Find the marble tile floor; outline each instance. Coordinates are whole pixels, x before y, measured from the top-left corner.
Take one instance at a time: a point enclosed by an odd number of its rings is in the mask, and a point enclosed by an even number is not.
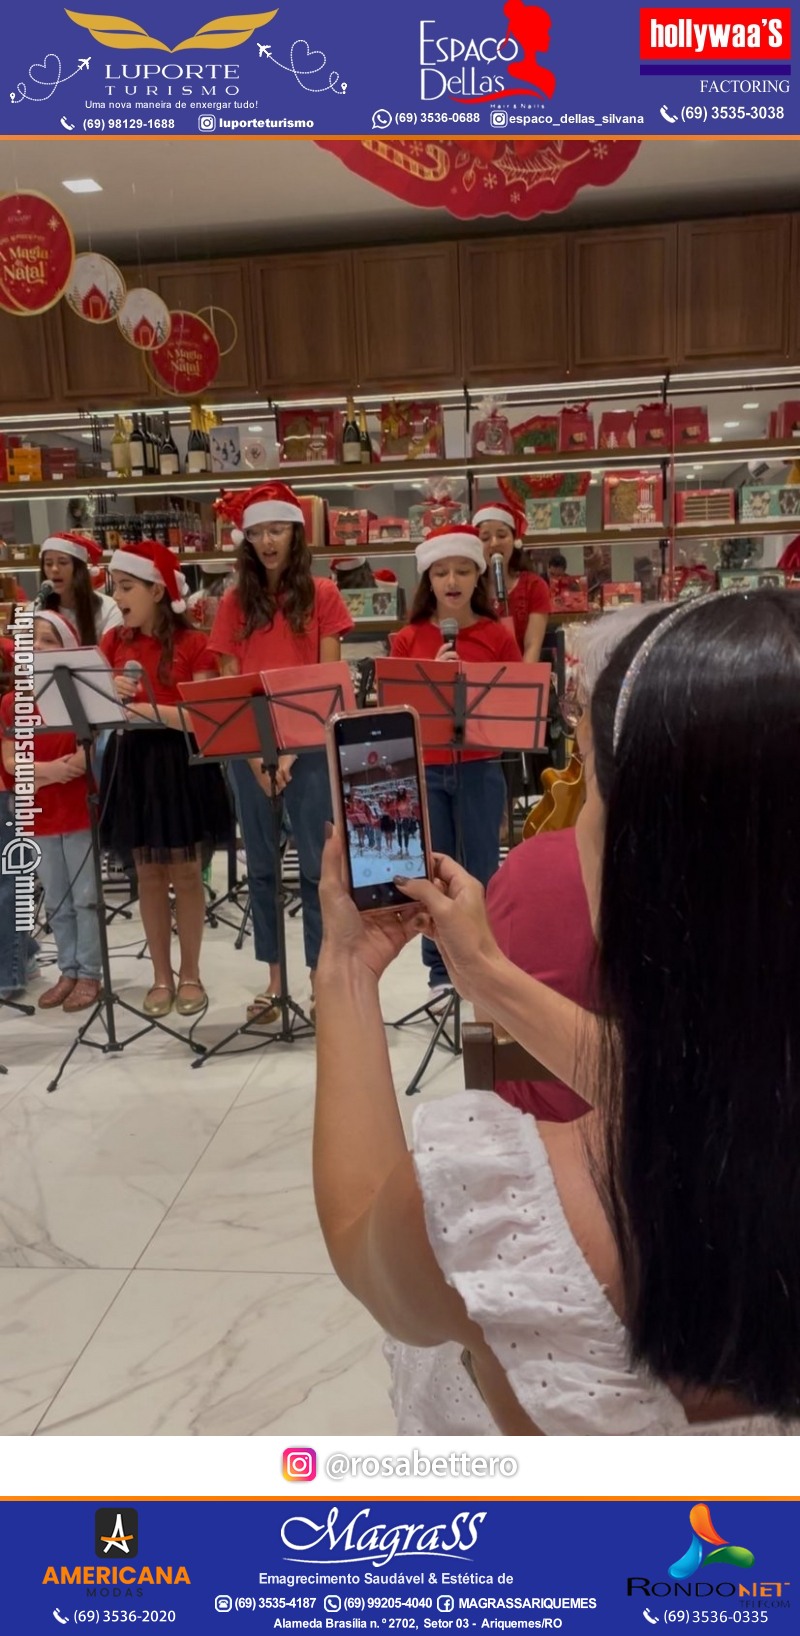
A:
[[[379,1331],[331,1272],[314,1213],[309,1175],[314,1073],[314,1040],[221,1057],[195,1072],[190,1052],[178,1042],[151,1033],[117,1056],[80,1047],[54,1095],[46,1090],[82,1019],[38,1012],[28,1020],[0,1010],[0,1059],[9,1070],[0,1080],[0,1435],[390,1435],[394,1429]],[[205,934],[203,971],[212,1004],[196,1035],[209,1045],[235,1026],[264,972],[254,961],[250,940],[236,953],[233,931],[221,925]],[[137,920],[113,922],[110,936],[118,992],[140,1003],[150,967],[135,957],[142,943]],[[425,974],[414,946],[392,968],[384,983],[384,1015],[393,1019],[424,999]],[[408,1122],[421,1099],[402,1095],[430,1036],[428,1026],[389,1034],[403,1117]],[[446,1094],[462,1083],[461,1061],[438,1051],[422,1088],[425,1099]],[[302,1005],[308,994],[299,921],[288,920],[292,992]],[[52,978],[49,967],[27,993],[32,1002]],[[134,1032],[135,1019],[122,1019],[119,1033]]]

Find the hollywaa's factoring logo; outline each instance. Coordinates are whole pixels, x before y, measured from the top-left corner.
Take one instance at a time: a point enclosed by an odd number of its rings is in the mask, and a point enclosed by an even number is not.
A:
[[[523,0],[507,0],[502,10],[508,24],[503,38],[489,36],[479,39],[462,40],[452,36],[435,36],[436,22],[425,18],[420,24],[421,101],[432,101],[448,93],[455,102],[480,103],[518,95],[535,96],[551,100],[556,88],[555,73],[538,59],[550,50],[551,15],[541,6],[528,4]],[[486,74],[482,68],[499,63],[508,75],[520,83],[515,87],[508,87],[499,73]]]
[[[78,13],[67,9],[66,14],[76,25],[85,29],[98,43],[117,50],[140,50],[147,47],[172,54],[190,50],[231,50],[248,42],[255,30],[271,21],[277,15],[277,9],[265,13],[230,15],[206,23],[195,34],[171,47],[156,39],[137,23],[117,16]]]

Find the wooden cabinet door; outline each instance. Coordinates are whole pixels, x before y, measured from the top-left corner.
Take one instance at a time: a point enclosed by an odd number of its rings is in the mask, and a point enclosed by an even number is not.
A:
[[[675,348],[676,229],[671,224],[651,227],[576,234],[570,236],[571,368],[577,376],[663,369],[674,362]]]
[[[679,296],[678,329],[679,360],[687,365],[706,366],[729,363],[779,363],[788,356],[789,338],[791,218],[787,215],[682,223],[679,228]]]
[[[533,235],[512,239],[468,241],[460,245],[462,347],[465,381],[498,384],[562,377],[567,372],[567,304],[566,241],[563,235]]]
[[[37,316],[20,318],[0,310],[0,405],[4,414],[21,409],[49,409],[57,406],[58,396],[55,387],[51,347],[54,319],[54,311]]]
[[[170,309],[198,313],[215,332],[223,354],[214,384],[202,395],[209,400],[231,392],[246,392],[257,389],[257,367],[252,332],[250,285],[247,263],[243,261],[213,261],[179,263],[151,268],[151,284]]]
[[[282,255],[256,260],[253,265],[254,299],[260,386],[278,396],[297,396],[315,392],[325,395],[339,395],[355,386],[357,369],[352,290],[352,270],[349,252],[326,252],[297,255]]]
[[[800,301],[797,294],[800,289],[800,215],[795,215],[792,219],[792,250],[790,284],[791,334],[790,341],[791,355],[794,361],[800,361]]]
[[[458,249],[455,243],[372,248],[354,251],[355,291],[359,384],[364,389],[430,388],[459,385],[462,379],[459,310]]]
[[[88,409],[110,405],[123,408],[149,399],[153,395],[141,352],[125,341],[116,323],[93,324],[79,317],[62,300],[55,310],[55,345],[60,395],[66,404]],[[128,288],[151,287],[149,270],[137,267],[121,269]]]

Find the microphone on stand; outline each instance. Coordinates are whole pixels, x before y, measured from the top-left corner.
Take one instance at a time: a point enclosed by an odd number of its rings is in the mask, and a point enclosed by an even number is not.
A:
[[[60,597],[51,581],[45,579],[41,583],[35,602],[35,607],[48,611],[56,611],[60,605]]]
[[[502,552],[492,554],[490,561],[496,599],[504,614],[508,614],[508,597],[505,573],[505,567]]]
[[[459,630],[459,626],[458,621],[454,618],[448,618],[440,621],[440,631],[444,645],[454,652],[456,651],[456,641]]]

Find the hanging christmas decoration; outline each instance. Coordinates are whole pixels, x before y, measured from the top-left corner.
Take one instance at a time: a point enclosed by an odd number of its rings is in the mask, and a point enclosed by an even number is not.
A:
[[[65,293],[65,298],[72,311],[89,323],[104,324],[113,321],[120,312],[126,297],[126,284],[120,269],[105,256],[93,252],[77,254],[70,277]]]
[[[68,283],[75,256],[74,240],[69,224],[56,205],[44,195],[29,191],[0,196],[0,309],[21,317],[34,316],[48,310],[61,298]]]
[[[209,305],[198,310],[197,316],[208,325],[216,337],[220,350],[220,358],[228,356],[234,349],[238,341],[239,331],[238,325],[234,316],[229,310],[216,305]],[[222,346],[222,337],[227,341],[227,345]]]
[[[128,291],[117,317],[118,327],[125,340],[131,345],[143,352],[152,352],[168,340],[171,330],[171,319],[169,310],[164,300],[153,291],[142,286]]]
[[[506,215],[522,220],[565,209],[581,188],[605,186],[616,181],[629,167],[640,147],[638,140],[618,139],[520,140],[498,141],[449,139],[444,141],[371,138],[355,141],[318,141],[316,145],[336,155],[347,168],[402,200],[418,206],[443,209],[460,219]]]
[[[169,337],[165,344],[153,351],[145,365],[151,378],[160,388],[177,397],[196,396],[212,384],[218,372],[220,361],[220,348],[214,332],[197,314],[181,311],[175,311],[170,314],[171,326]]]

